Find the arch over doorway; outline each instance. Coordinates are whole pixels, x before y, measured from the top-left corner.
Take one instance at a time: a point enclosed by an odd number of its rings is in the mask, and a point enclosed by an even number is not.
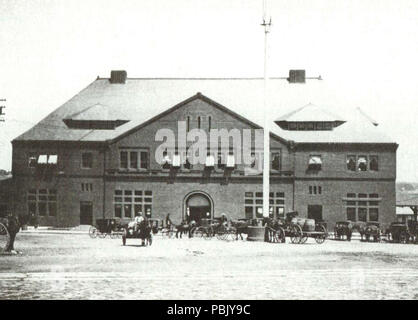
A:
[[[213,200],[206,192],[200,191],[194,191],[189,193],[184,197],[183,204],[183,208],[182,219],[187,221],[194,220],[198,222],[203,218],[213,218],[214,207]]]

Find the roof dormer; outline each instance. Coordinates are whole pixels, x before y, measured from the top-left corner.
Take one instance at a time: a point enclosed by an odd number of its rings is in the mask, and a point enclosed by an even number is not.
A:
[[[346,122],[340,116],[336,115],[329,111],[324,108],[315,105],[310,103],[283,116],[275,120],[275,123],[283,129],[285,130],[302,131],[315,131],[332,130],[342,124]]]
[[[112,130],[121,125],[129,122],[120,112],[113,109],[107,106],[98,103],[78,112],[73,114],[63,119],[63,121],[69,128],[76,129],[89,129],[108,130]]]

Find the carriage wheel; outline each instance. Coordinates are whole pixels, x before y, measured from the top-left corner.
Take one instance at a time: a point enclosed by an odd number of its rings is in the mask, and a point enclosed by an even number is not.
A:
[[[0,252],[1,254],[4,250],[5,251],[9,244],[10,240],[10,236],[8,231],[6,227],[1,223],[0,224]]]
[[[99,238],[104,239],[105,238],[107,234],[105,233],[98,232],[98,236]]]
[[[192,237],[196,237],[200,238],[204,236],[205,232],[205,231],[203,227],[194,227],[191,231]]]
[[[97,228],[93,226],[92,225],[89,229],[89,234],[90,238],[96,238],[97,236]]]
[[[294,244],[296,244],[300,243],[301,240],[303,235],[301,227],[298,225],[295,224],[291,226],[290,231],[291,235],[290,233],[291,242]]]
[[[327,231],[326,229],[322,224],[319,228],[322,233],[323,234],[318,235],[315,237],[315,241],[319,244],[320,244],[324,243],[327,237]]]

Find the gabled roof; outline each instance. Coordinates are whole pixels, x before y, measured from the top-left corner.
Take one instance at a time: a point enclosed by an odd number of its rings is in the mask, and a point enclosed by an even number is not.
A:
[[[285,121],[290,122],[327,122],[344,121],[343,118],[333,113],[325,108],[310,103],[282,116],[275,120],[277,122]]]
[[[93,142],[112,141],[142,125],[148,123],[163,113],[192,97],[198,92],[204,93],[199,98],[205,96],[213,102],[257,126],[262,127],[264,120],[262,109],[263,103],[263,78],[257,78],[173,78],[128,78],[125,84],[111,84],[108,78],[98,78],[72,98],[50,114],[29,130],[18,137],[13,141],[32,141],[36,140],[47,141],[86,141]],[[271,113],[270,129],[273,134],[287,140],[292,140],[296,142],[333,143],[396,143],[386,136],[362,116],[358,119],[350,120],[331,131],[292,131],[282,130],[274,121],[276,116],[290,111],[305,106],[308,101],[316,101],[321,104],[324,100],[336,109],[341,101],[324,85],[325,81],[309,81],[305,84],[299,85],[290,84],[285,80],[278,78],[272,78],[269,82],[268,94]],[[102,117],[117,118],[128,118],[129,122],[121,125],[112,130],[86,129],[72,129],[66,126],[63,120],[73,117],[89,118],[94,117],[104,109],[108,109],[109,113]],[[342,106],[339,111],[345,111]]]

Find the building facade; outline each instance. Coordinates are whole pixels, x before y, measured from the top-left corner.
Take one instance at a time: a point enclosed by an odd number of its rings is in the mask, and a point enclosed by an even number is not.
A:
[[[171,130],[177,138],[180,134],[179,121],[183,122],[187,134],[195,128],[208,135],[216,129],[234,130],[244,137],[244,130],[256,131],[262,129],[254,120],[212,98],[211,92],[216,96],[215,87],[227,92],[229,87],[220,80],[207,80],[203,85],[208,94],[183,94],[184,100],[173,95],[174,86],[199,88],[199,81],[177,79],[169,86],[166,79],[132,79],[126,77],[126,72],[116,71],[108,78],[99,78],[73,98],[48,116],[33,128],[13,141],[13,210],[18,214],[38,215],[40,224],[64,227],[95,223],[96,219],[105,218],[131,219],[140,212],[150,217],[164,219],[168,213],[175,224],[184,220],[219,217],[223,212],[231,219],[262,217],[262,172],[260,168],[262,149],[256,145],[255,134],[251,134],[251,160],[249,164],[237,161],[237,155],[243,151],[242,146],[213,149],[209,147],[203,163],[192,164],[186,153],[194,142],[188,141],[184,148],[177,146],[163,152],[164,162],[158,161],[154,155],[163,142],[155,138],[161,129]],[[312,105],[307,105],[278,119],[272,116],[270,139],[270,216],[279,217],[290,211],[298,211],[300,216],[327,221],[330,228],[339,220],[392,222],[395,218],[396,143],[380,134],[376,125],[365,119],[356,130],[350,130],[352,123]],[[230,80],[230,84],[240,81],[239,93],[251,95],[252,81]]]

